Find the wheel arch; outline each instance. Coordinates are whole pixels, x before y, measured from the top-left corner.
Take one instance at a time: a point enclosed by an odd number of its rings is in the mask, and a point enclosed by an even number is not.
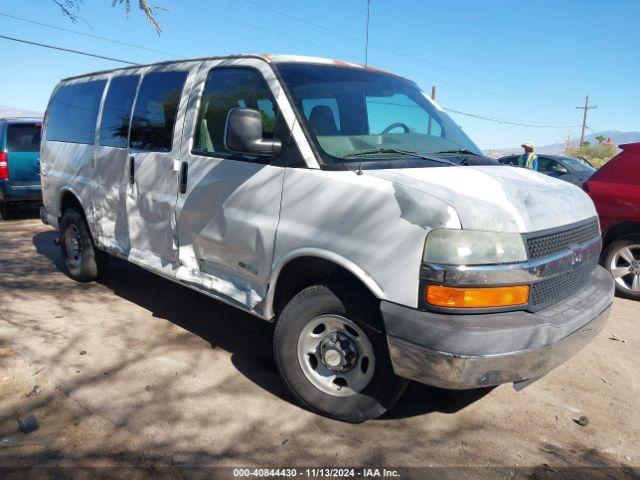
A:
[[[77,191],[70,186],[65,186],[60,189],[58,196],[57,209],[58,207],[58,224],[60,224],[64,211],[70,208],[79,208],[84,216],[90,231],[92,238],[95,239],[95,232],[93,222],[90,221],[89,212],[86,205],[85,205]]]
[[[57,207],[58,213],[61,218],[66,209],[74,207],[80,207],[84,213],[85,211],[85,206],[80,197],[77,191],[70,186],[65,186],[60,188],[58,195]]]
[[[367,295],[376,300],[385,299],[384,291],[371,276],[351,261],[338,254],[331,252],[313,248],[298,249],[279,260],[272,269],[266,299],[264,313],[265,318],[272,320],[278,315],[286,303],[297,293],[303,289],[314,284],[321,283],[347,281]]]
[[[630,221],[623,221],[621,222],[617,222],[607,227],[602,235],[603,243],[603,252],[609,244],[625,236],[632,234],[640,234],[640,222]]]

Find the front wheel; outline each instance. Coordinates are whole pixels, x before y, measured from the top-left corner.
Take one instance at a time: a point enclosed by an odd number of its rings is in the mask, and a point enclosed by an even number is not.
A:
[[[603,265],[607,268],[614,278],[616,290],[618,294],[636,300],[640,300],[640,235],[628,235],[613,242],[607,247],[604,255]]]
[[[380,416],[393,406],[403,393],[408,382],[393,374],[385,334],[371,325],[379,312],[357,294],[344,288],[332,286],[312,286],[300,292],[287,304],[279,318],[274,335],[275,358],[282,379],[294,396],[308,408],[321,414],[339,420],[356,423]]]
[[[64,212],[60,225],[61,238],[60,241],[61,252],[65,265],[70,277],[77,281],[84,282],[90,282],[97,278],[99,270],[99,253],[94,247],[90,232],[87,225],[83,214],[75,208],[71,208]]]

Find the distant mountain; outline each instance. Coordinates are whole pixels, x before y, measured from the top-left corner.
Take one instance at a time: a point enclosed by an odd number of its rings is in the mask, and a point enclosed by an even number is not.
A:
[[[32,111],[10,106],[0,105],[0,118],[9,117],[39,117],[43,116],[43,112]]]
[[[596,136],[601,135],[612,139],[612,142],[617,145],[628,143],[640,142],[640,132],[636,131],[632,132],[623,132],[617,131],[608,130],[585,136],[585,139],[592,143],[597,143]]]
[[[585,141],[592,143],[597,143],[596,136],[602,135],[607,138],[611,138],[612,142],[616,145],[628,143],[640,142],[640,131],[626,132],[608,130],[600,132],[594,133],[585,136]],[[545,145],[536,147],[536,153],[545,154],[564,154],[566,143],[555,143],[557,144]],[[522,153],[522,148],[518,146],[513,148],[499,149],[485,152],[490,156],[496,158],[515,153]],[[577,146],[579,140],[575,139],[573,143]]]

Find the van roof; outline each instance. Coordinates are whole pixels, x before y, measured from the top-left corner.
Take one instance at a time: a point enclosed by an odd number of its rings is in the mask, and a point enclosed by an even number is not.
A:
[[[13,123],[33,123],[42,122],[43,118],[41,117],[2,117],[1,119],[0,117],[0,122]]]
[[[62,81],[64,81],[81,78],[94,75],[103,74],[145,67],[167,65],[195,61],[216,60],[246,58],[260,59],[268,63],[307,63],[333,65],[338,65],[346,67],[360,68],[364,68],[364,65],[356,63],[318,57],[296,55],[278,54],[238,54],[234,55],[200,57],[196,58],[189,58],[135,65],[99,71],[63,78]],[[367,66],[367,69],[388,73],[382,70]]]

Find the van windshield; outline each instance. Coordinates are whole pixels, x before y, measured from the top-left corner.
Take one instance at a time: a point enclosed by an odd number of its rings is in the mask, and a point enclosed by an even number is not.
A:
[[[357,161],[378,163],[382,157],[393,167],[393,162],[403,163],[407,161],[407,151],[434,158],[449,156],[452,152],[465,151],[470,154],[483,155],[481,151],[448,115],[433,105],[415,83],[395,75],[376,71],[333,65],[282,63],[276,66],[310,136],[314,142],[324,164],[332,164]]]

